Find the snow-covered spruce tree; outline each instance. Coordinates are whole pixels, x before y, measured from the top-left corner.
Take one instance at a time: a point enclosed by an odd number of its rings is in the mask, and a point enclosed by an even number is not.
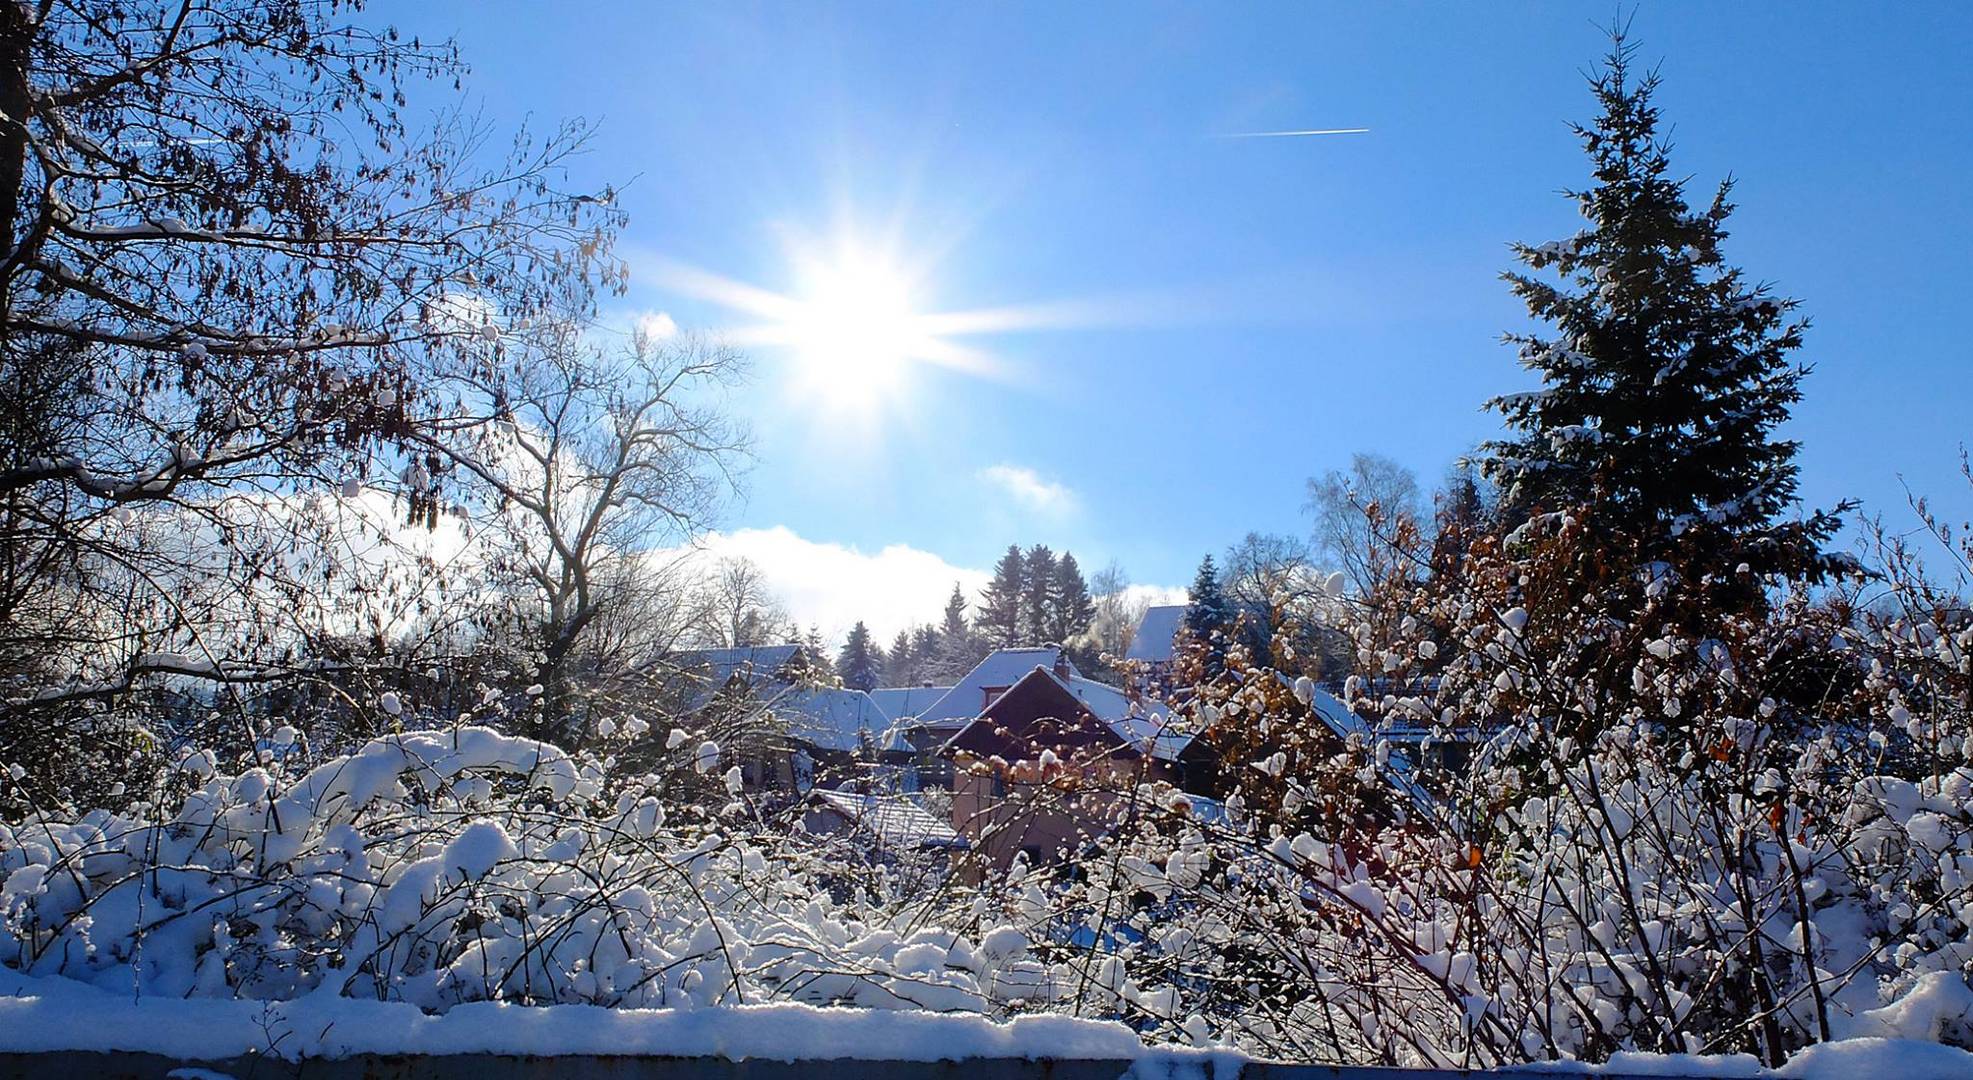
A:
[[[846,687],[859,690],[873,689],[880,685],[885,656],[865,623],[860,620],[853,625],[837,658],[836,669]]]
[[[1035,544],[1026,551],[1024,566],[1024,587],[1022,596],[1021,645],[1041,645],[1055,640],[1053,633],[1058,623],[1058,584],[1055,553],[1046,544]]]
[[[1095,616],[1095,605],[1087,583],[1073,554],[1065,551],[1056,562],[1054,569],[1053,606],[1051,611],[1049,641],[1065,644],[1086,634]]]
[[[886,687],[919,685],[925,654],[910,629],[900,629],[891,646],[885,653],[881,684]]]
[[[975,619],[975,626],[989,648],[1003,648],[1018,644],[1022,630],[1022,601],[1026,581],[1024,556],[1018,545],[1010,545],[996,564],[991,579],[981,595],[981,604]]]
[[[1179,653],[1180,659],[1179,683],[1202,682],[1218,676],[1224,668],[1227,635],[1233,627],[1232,614],[1220,582],[1218,567],[1209,552],[1203,558],[1188,589],[1186,610],[1181,620]]]
[[[1674,175],[1653,97],[1659,79],[1633,71],[1637,46],[1618,31],[1604,66],[1589,79],[1601,111],[1593,123],[1575,127],[1593,166],[1593,183],[1571,195],[1588,225],[1569,239],[1514,249],[1528,271],[1503,275],[1543,330],[1507,336],[1544,384],[1540,390],[1504,395],[1489,402],[1516,434],[1483,446],[1484,467],[1503,490],[1505,510],[1520,517],[1595,501],[1600,519],[1656,546],[1689,532],[1703,536],[1729,568],[1746,562],[1755,576],[1724,580],[1719,601],[1758,602],[1757,583],[1769,574],[1812,575],[1831,567],[1821,548],[1840,524],[1832,513],[1783,522],[1796,493],[1795,442],[1774,437],[1797,399],[1806,370],[1792,359],[1806,328],[1795,301],[1774,296],[1724,260],[1730,179],[1697,211],[1687,204],[1683,179]]]

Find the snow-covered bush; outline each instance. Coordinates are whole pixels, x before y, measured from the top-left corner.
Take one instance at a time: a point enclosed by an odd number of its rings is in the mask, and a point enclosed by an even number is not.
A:
[[[1053,919],[1109,946],[1075,950],[1079,1008],[1123,1016],[1164,1037],[1212,1035],[1262,1052],[1302,1059],[1468,1067],[1620,1052],[1751,1052],[1776,1062],[1803,1045],[1873,1030],[1865,1014],[1889,1004],[1960,1002],[1906,1023],[1931,1038],[1973,1044],[1965,996],[1939,990],[1973,970],[1973,621],[1951,603],[1859,606],[1852,588],[1782,596],[1750,610],[1721,610],[1709,568],[1659,561],[1636,577],[1591,565],[1612,552],[1612,537],[1579,517],[1556,515],[1476,545],[1457,572],[1412,582],[1359,635],[1361,669],[1381,673],[1345,688],[1358,731],[1310,735],[1311,713],[1283,702],[1271,672],[1232,670],[1239,687],[1210,707],[1213,722],[1289,748],[1252,761],[1219,815],[1157,787],[1141,791],[1135,816],[1080,863],[1078,880],[1054,898]],[[1354,775],[1398,793],[1371,823],[1308,806]],[[1469,767],[1433,768],[1432,740],[1472,743]],[[1930,595],[1892,576],[1893,593]]]
[[[472,999],[662,1007],[788,999],[890,1008],[989,1010],[1013,998],[1047,997],[1055,974],[1033,961],[1018,930],[962,936],[886,890],[881,876],[857,880],[851,867],[817,858],[737,804],[714,816],[669,802],[661,775],[621,782],[547,744],[470,727],[388,736],[289,777],[263,768],[221,777],[207,754],[184,759],[192,787],[169,813],[90,813],[64,823],[35,819],[0,829],[0,962],[34,975],[59,975],[138,994],[285,999],[312,993],[408,1001],[435,1011]],[[978,926],[983,914],[961,900],[951,910]]]

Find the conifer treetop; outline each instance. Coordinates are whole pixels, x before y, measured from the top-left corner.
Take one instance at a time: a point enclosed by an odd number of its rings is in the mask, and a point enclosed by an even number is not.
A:
[[[1569,239],[1513,247],[1524,268],[1502,275],[1542,329],[1505,336],[1543,383],[1540,389],[1496,397],[1487,406],[1501,414],[1513,435],[1484,445],[1484,463],[1514,514],[1593,503],[1616,524],[1646,536],[1675,537],[1698,525],[1727,534],[1766,570],[1814,564],[1817,546],[1836,530],[1836,518],[1820,513],[1792,527],[1776,522],[1796,500],[1798,443],[1774,435],[1800,396],[1807,368],[1792,359],[1807,326],[1795,300],[1779,297],[1726,262],[1723,253],[1733,180],[1722,180],[1703,210],[1688,205],[1683,177],[1674,176],[1654,97],[1660,76],[1635,72],[1636,45],[1618,27],[1603,66],[1587,75],[1600,109],[1594,122],[1573,126],[1593,164],[1593,184],[1569,193],[1588,225]]]

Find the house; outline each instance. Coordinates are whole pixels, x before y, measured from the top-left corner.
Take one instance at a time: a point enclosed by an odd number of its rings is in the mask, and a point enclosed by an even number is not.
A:
[[[787,739],[795,746],[791,759],[793,787],[802,791],[817,783],[833,786],[849,782],[870,786],[873,777],[902,764],[910,754],[910,747],[893,729],[889,720],[866,692],[834,687],[793,687],[783,688],[762,703],[767,714],[785,723]]]
[[[813,835],[848,835],[897,854],[935,849],[950,850],[967,848],[968,840],[951,828],[950,824],[905,795],[860,793],[818,788],[811,792],[802,821],[804,830]]]
[[[1163,734],[1164,718],[1161,712],[1144,708],[1123,690],[1082,676],[1061,646],[1048,646],[1000,649],[987,656],[951,687],[919,687],[872,691],[872,697],[887,714],[900,741],[908,748],[913,760],[902,781],[903,790],[953,786],[950,758],[940,753],[947,744],[1013,686],[1038,667],[1051,671],[1063,690],[1094,716],[1114,726],[1123,739],[1157,741],[1159,753],[1175,757],[1176,749]]]
[[[665,657],[666,680],[678,690],[684,711],[691,713],[702,711],[723,695],[733,697],[755,697],[765,688],[791,685],[802,680],[811,662],[802,645],[788,644],[676,651]]]
[[[892,688],[880,688],[867,691],[872,700],[885,715],[894,721],[907,717],[914,717],[932,705],[950,691],[951,687],[927,686]]]
[[[950,762],[937,756],[936,750],[961,726],[957,721],[940,724],[919,724],[916,718],[952,691],[951,686],[921,686],[904,688],[880,688],[868,692],[872,700],[886,716],[891,744],[904,749],[904,764],[894,773],[896,790],[910,792],[928,788],[947,788],[951,786]]]
[[[951,828],[947,821],[907,795],[863,793],[818,788],[810,792],[803,807],[799,831],[828,844],[822,856],[828,865],[886,867],[893,883],[909,892],[928,891],[944,887],[951,873],[953,859],[967,851],[969,841]],[[842,899],[859,886],[853,874],[838,881],[825,869],[821,882]]]
[[[978,714],[946,742],[939,753],[953,762],[952,824],[984,862],[1002,870],[1024,855],[1031,864],[1064,860],[1112,827],[1122,797],[1140,783],[1176,777],[1173,761],[1181,746],[1163,736],[1162,720],[1126,715],[1106,718],[1095,710],[1112,708],[1122,693],[1110,687],[1105,695],[1078,684],[1065,658],[1054,667],[1036,666],[991,697]]]
[[[743,747],[730,748],[741,768],[743,781],[751,791],[804,791],[817,784],[866,783],[872,770],[888,760],[894,767],[910,756],[910,745],[893,732],[891,720],[866,692],[814,684],[811,674],[816,668],[801,645],[777,645],[678,652],[671,659],[677,678],[684,681],[684,711],[711,722],[756,716],[773,736],[746,740]]]
[[[1126,660],[1146,665],[1149,674],[1156,676],[1167,674],[1176,658],[1176,641],[1183,624],[1187,605],[1161,605],[1146,608],[1135,629],[1125,656]]]

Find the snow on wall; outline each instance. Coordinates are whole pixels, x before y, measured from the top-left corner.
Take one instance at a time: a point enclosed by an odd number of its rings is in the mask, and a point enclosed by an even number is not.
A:
[[[34,978],[0,968],[0,1053],[133,1052],[208,1063],[255,1054],[295,1062],[367,1055],[652,1056],[796,1062],[838,1060],[928,1062],[991,1059],[1118,1061],[1126,1078],[1237,1077],[1251,1060],[1229,1051],[1147,1047],[1122,1024],[1047,1013],[997,1023],[977,1015],[825,1008],[789,1003],[692,1009],[613,1009],[581,1005],[529,1006],[480,1002],[434,1016],[406,1003],[360,1001],[319,994],[289,1002],[147,998],[139,1001],[57,977]],[[1935,1043],[1895,1038],[1856,1038],[1807,1048],[1779,1070],[1765,1070],[1749,1055],[1692,1056],[1621,1053],[1600,1066],[1569,1062],[1507,1070],[1503,1076],[1705,1077],[1789,1080],[1931,1080],[1973,1075],[1973,1054]],[[1406,1078],[1439,1075],[1423,1070],[1375,1070]]]
[[[615,1009],[581,1005],[529,1006],[477,1001],[435,1016],[407,1003],[356,1000],[319,993],[288,1002],[147,997],[139,1000],[58,977],[33,978],[0,968],[0,1051],[19,1052],[70,1050],[148,1052],[181,1059],[214,1060],[257,1052],[294,1060],[362,1054],[659,1055],[795,1061],[852,1058],[917,1061],[955,1060],[972,1057],[1135,1059],[1151,1053],[1126,1026],[1044,1013],[998,1023],[976,1015],[815,1007],[790,1003],[694,1009]],[[1231,1054],[1164,1050],[1161,1057],[1239,1060]]]

